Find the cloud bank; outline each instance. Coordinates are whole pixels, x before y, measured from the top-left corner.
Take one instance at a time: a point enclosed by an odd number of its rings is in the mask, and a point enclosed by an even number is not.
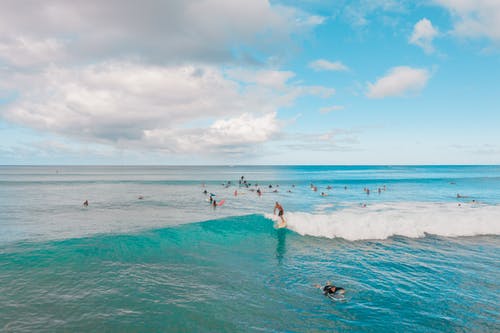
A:
[[[241,146],[266,142],[279,132],[277,110],[294,102],[296,98],[308,94],[327,96],[334,92],[324,88],[289,84],[288,80],[294,73],[282,71],[256,71],[253,76],[249,71],[237,70],[221,70],[214,66],[163,66],[126,62],[108,62],[103,64],[89,65],[80,69],[70,69],[53,66],[45,70],[41,75],[15,74],[4,84],[22,88],[23,94],[3,112],[4,117],[12,122],[33,128],[90,142],[107,143],[123,147],[149,148],[171,152],[191,153],[196,152],[237,152]]]
[[[49,61],[58,58],[58,53],[70,55],[73,60],[85,61],[106,58],[127,57],[137,57],[144,61],[156,63],[182,62],[186,60],[217,63],[255,58],[254,53],[279,53],[282,44],[290,43],[292,34],[298,36],[324,21],[321,17],[310,15],[292,7],[272,5],[267,0],[243,1],[223,1],[213,0],[195,1],[173,0],[147,0],[142,2],[104,1],[74,1],[56,0],[21,2],[8,0],[3,2],[0,14],[0,58],[10,63],[19,63],[11,54],[18,54],[23,60],[35,54],[35,59]]]
[[[324,21],[323,17],[309,14],[293,7],[273,4],[266,0],[244,1],[221,1],[147,0],[143,2],[103,1],[92,0],[80,2],[60,0],[25,2],[3,1],[0,13],[0,69],[3,79],[0,83],[0,96],[13,96],[0,109],[0,117],[12,123],[84,142],[130,149],[147,149],[179,153],[234,153],[269,140],[280,133],[278,109],[292,105],[298,97],[310,94],[326,97],[334,93],[333,89],[317,86],[307,86],[292,82],[294,72],[277,70],[271,61],[285,55],[289,46]]]

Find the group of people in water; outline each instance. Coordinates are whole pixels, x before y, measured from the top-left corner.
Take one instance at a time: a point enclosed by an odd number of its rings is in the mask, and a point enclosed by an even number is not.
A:
[[[324,295],[336,300],[340,299],[341,301],[345,292],[344,288],[336,286],[329,282],[328,282],[323,286],[317,284],[314,286],[322,290]],[[278,214],[279,220],[278,227],[280,228],[286,226],[286,222],[284,218],[284,209],[282,205],[276,200],[274,207],[273,213],[274,215]],[[244,187],[248,189],[253,192],[254,190],[258,196],[262,196],[262,192],[258,184],[254,184],[255,189],[250,187],[253,185],[247,181],[243,175],[239,180],[239,187]],[[217,205],[215,198],[216,195],[204,189],[202,193],[209,197],[208,198],[209,203],[215,208]],[[272,184],[269,184],[268,187],[274,193],[278,192],[279,185],[275,185],[274,190]],[[221,184],[226,188],[231,187],[231,181]],[[311,188],[313,191],[317,191],[317,187],[311,183]],[[238,189],[235,189],[233,193],[235,197],[239,195]],[[327,190],[331,190],[333,187],[328,185]],[[321,195],[326,197],[326,193],[322,192]],[[344,186],[345,190],[347,190],[347,186]],[[291,193],[290,189],[286,192]],[[296,187],[292,184],[292,188]],[[202,185],[205,187],[205,184]]]

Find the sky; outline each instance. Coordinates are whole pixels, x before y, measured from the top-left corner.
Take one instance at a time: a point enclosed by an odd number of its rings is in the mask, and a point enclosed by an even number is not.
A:
[[[395,164],[500,164],[500,0],[401,0],[305,1],[225,0],[70,1],[62,0],[31,1],[0,0],[0,165],[29,164],[189,165],[318,164],[322,165]]]

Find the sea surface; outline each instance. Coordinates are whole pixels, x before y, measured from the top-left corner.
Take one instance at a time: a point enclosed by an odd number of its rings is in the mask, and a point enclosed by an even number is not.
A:
[[[186,167],[142,166],[0,166],[0,332],[402,332],[500,332],[500,166],[190,166]],[[346,289],[345,298],[336,300],[325,297],[315,284],[323,285],[328,281]],[[279,230],[273,210],[276,200],[284,207],[287,227]],[[209,202],[210,195],[223,204],[214,208]]]

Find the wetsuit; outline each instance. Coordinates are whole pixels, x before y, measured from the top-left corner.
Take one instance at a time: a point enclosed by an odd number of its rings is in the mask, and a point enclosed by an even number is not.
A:
[[[344,290],[345,289],[341,287],[337,287],[332,285],[327,285],[323,287],[323,291],[325,295],[331,295],[336,293],[342,290]]]

